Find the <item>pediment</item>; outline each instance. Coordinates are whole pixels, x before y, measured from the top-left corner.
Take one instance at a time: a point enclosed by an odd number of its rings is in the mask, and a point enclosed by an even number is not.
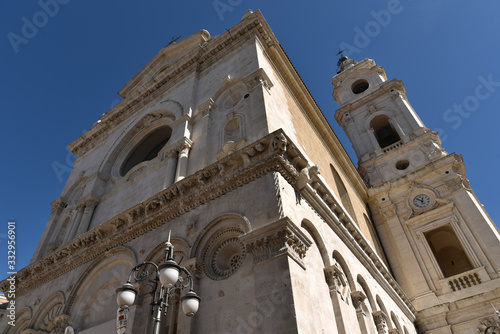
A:
[[[155,82],[161,75],[174,69],[177,62],[184,58],[187,59],[194,53],[199,52],[201,46],[210,39],[210,35],[208,31],[202,30],[177,42],[173,42],[166,46],[161,50],[117,93],[123,98],[131,95],[136,91],[147,85],[151,82]]]

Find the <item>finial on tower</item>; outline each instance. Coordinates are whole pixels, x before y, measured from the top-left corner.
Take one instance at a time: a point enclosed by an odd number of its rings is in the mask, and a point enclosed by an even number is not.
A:
[[[348,68],[353,66],[358,63],[357,62],[357,61],[349,59],[348,57],[343,55],[343,52],[345,52],[345,48],[344,50],[339,50],[339,52],[335,55],[339,56],[340,54],[340,57],[337,63],[337,65],[338,69],[337,74],[343,71]]]

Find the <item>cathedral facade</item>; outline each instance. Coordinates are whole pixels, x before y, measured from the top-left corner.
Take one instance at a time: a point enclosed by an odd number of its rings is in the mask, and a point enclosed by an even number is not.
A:
[[[351,334],[482,333],[487,326],[499,323],[493,316],[492,305],[500,309],[500,233],[472,191],[461,156],[444,151],[438,134],[425,127],[406,97],[404,85],[400,80],[388,80],[382,67],[369,58],[359,62],[343,57],[339,60],[340,71],[333,79],[334,97],[340,106],[334,116],[347,134],[359,160],[356,169],[260,12],[248,11],[239,23],[215,38],[203,30],[164,48],[118,92],[124,100],[105,114],[87,132],[68,146],[78,158],[60,197],[52,203],[52,214],[29,266],[17,272],[16,327],[1,322],[1,333],[109,333],[117,331],[116,289],[124,284],[133,266],[144,261],[162,264],[165,243],[171,233],[175,261],[192,273],[194,289],[201,299],[199,312],[187,318],[180,308],[183,292],[171,295],[167,314],[162,315],[160,333],[347,333]],[[153,333],[150,287],[136,284],[137,298],[128,309],[126,326],[120,333]],[[5,279],[0,286],[5,292],[9,283]]]

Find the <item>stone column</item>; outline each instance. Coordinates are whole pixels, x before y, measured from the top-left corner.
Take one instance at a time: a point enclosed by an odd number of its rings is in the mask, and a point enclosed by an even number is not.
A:
[[[365,304],[366,296],[362,291],[355,291],[351,293],[351,298],[354,306],[356,310],[357,317],[360,327],[361,333],[376,334],[371,322],[371,319],[367,319],[368,311],[367,313],[367,308]]]
[[[388,330],[387,321],[387,316],[384,312],[379,310],[372,313],[377,329],[377,333],[380,334],[389,334]]]
[[[405,135],[405,134],[397,119],[394,119],[391,123],[393,126],[395,130],[400,137],[402,139]]]
[[[382,150],[378,141],[376,137],[375,133],[373,129],[369,128],[368,130],[367,128],[367,134],[373,146],[373,151],[378,155],[382,154]]]
[[[337,328],[338,333],[351,333],[347,329],[349,328],[349,324],[345,324],[345,319],[341,305],[344,301],[342,300],[343,296],[342,291],[343,287],[347,286],[347,280],[342,271],[337,266],[333,265],[324,269],[326,284],[327,282],[330,292],[330,297],[332,302]]]
[[[183,179],[187,176],[187,172],[188,162],[189,152],[191,145],[185,143],[181,145],[180,150],[178,157],[177,168],[175,176],[175,182],[177,182]]]
[[[78,227],[77,233],[76,236],[82,235],[83,234],[89,230],[91,219],[96,206],[97,206],[98,202],[94,199],[90,199],[85,202],[85,207],[81,221]]]
[[[167,188],[174,183],[176,175],[177,164],[178,154],[176,150],[171,150],[165,154],[165,156],[167,160],[167,166],[164,180],[163,185],[163,189]]]

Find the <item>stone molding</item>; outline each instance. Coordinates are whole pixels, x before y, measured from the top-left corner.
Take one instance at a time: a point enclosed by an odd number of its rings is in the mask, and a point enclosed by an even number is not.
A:
[[[282,143],[289,141],[280,129],[243,148],[247,154],[250,163],[244,164],[239,151],[224,158],[187,177],[165,189],[153,197],[135,206],[95,228],[74,239],[21,270],[17,274],[18,285],[17,290],[19,296],[75,268],[96,258],[101,254],[112,248],[122,245],[135,238],[191,210],[271,172],[280,172],[289,183],[294,184],[299,174],[289,159],[306,161],[293,146],[289,146],[291,157],[283,155],[288,147]],[[5,280],[0,283],[0,289],[6,289],[9,283]],[[280,145],[270,145],[279,141]]]
[[[122,245],[182,215],[187,212],[267,174],[277,172],[290,184],[296,187],[302,169],[311,164],[282,130],[278,130],[258,140],[179,181],[147,200],[140,203],[69,242],[18,272],[16,276],[18,281],[17,291],[20,296],[98,257],[109,250]],[[316,171],[310,177],[311,183],[307,183],[300,191],[301,195],[337,234],[346,245],[365,265],[375,278],[410,318],[414,318],[416,310],[406,296],[350,217]],[[298,238],[299,244],[286,244],[287,254],[300,264],[303,251],[304,238]],[[9,287],[5,279],[0,284],[0,289],[4,291]],[[242,153],[246,155],[243,160]]]
[[[305,266],[302,260],[306,255],[308,249],[312,243],[296,224],[294,224],[287,216],[275,222],[269,224],[257,230],[255,230],[240,237],[242,241],[246,246],[247,252],[253,254],[253,263],[256,264],[267,261],[285,254],[298,263],[305,270]]]
[[[195,51],[191,51],[175,65],[159,74],[154,80],[145,84],[144,88],[126,97],[122,102],[100,117],[100,122],[72,143],[68,147],[73,154],[80,156],[102,144],[110,131],[118,126],[137,110],[153,102],[162,94],[184,78],[194,72],[198,73],[207,68],[227,54],[231,53],[237,47],[253,38],[263,47],[265,56],[270,58],[271,62],[276,65],[276,70],[284,80],[283,81],[292,94],[303,107],[313,127],[318,129],[320,136],[325,142],[326,147],[332,147],[343,156],[337,161],[350,177],[354,181],[352,185],[366,201],[366,188],[355,168],[349,160],[340,142],[337,138],[314,100],[286,54],[276,39],[260,11],[256,11],[243,19],[237,24],[222,35],[214,37]],[[273,85],[264,71],[256,70],[258,84],[262,83],[266,89],[270,89]]]
[[[99,126],[95,126],[68,146],[68,147],[73,154],[80,156],[95,147],[99,146],[102,141],[106,138],[110,130],[114,129],[127,118],[129,117],[131,112],[142,107],[156,99],[161,93],[170,88],[201,66],[202,67],[210,66],[210,64],[223,57],[225,54],[230,53],[235,40],[248,35],[253,32],[261,41],[262,44],[270,48],[274,43],[266,30],[263,26],[259,16],[254,18],[242,21],[240,24],[230,29],[231,30],[239,29],[236,33],[230,34],[226,33],[211,39],[212,43],[208,43],[206,47],[198,49],[199,51],[189,53],[188,57],[175,64],[172,68],[161,73],[152,81],[145,83],[144,87],[135,91],[128,96],[119,104],[113,108],[100,118]]]

